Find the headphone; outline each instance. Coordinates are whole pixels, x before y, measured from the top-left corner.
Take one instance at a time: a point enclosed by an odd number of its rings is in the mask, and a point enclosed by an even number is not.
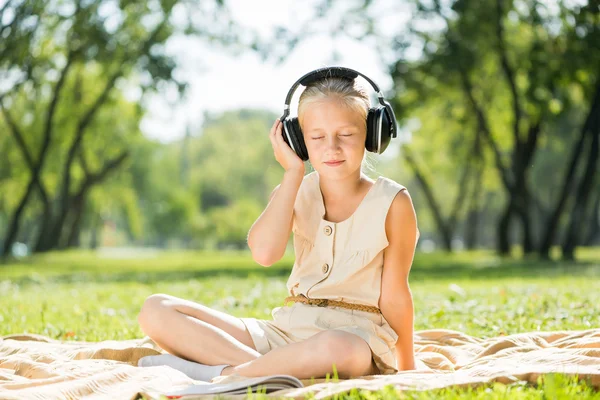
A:
[[[284,108],[284,114],[279,118],[283,125],[283,139],[295,152],[303,161],[307,161],[309,158],[305,143],[303,134],[297,117],[287,119],[289,114],[290,102],[294,92],[299,85],[308,86],[309,84],[321,79],[329,77],[340,77],[354,79],[359,75],[366,79],[371,85],[377,93],[380,104],[375,107],[369,107],[366,124],[367,132],[365,143],[366,150],[372,152],[379,154],[383,153],[388,146],[391,139],[397,137],[396,120],[395,115],[391,106],[384,98],[378,86],[369,78],[363,74],[350,68],[340,67],[326,67],[314,70],[304,75],[293,84],[286,97]]]

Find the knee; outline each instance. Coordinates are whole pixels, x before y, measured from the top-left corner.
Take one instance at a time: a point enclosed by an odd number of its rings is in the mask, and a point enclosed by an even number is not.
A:
[[[161,326],[161,316],[164,315],[164,311],[168,309],[170,300],[172,300],[172,296],[164,294],[153,294],[146,298],[137,316],[138,322],[143,332],[150,336],[151,332],[155,331],[155,328]]]
[[[371,364],[371,353],[367,343],[361,338],[353,334],[342,331],[331,330],[320,333],[318,351],[330,364],[335,364],[339,377],[346,378],[350,376],[362,376],[369,368]]]

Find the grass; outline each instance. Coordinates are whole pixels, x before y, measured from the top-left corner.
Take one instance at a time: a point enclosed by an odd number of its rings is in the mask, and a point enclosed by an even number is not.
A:
[[[285,285],[293,260],[290,254],[268,269],[256,264],[246,252],[211,253],[181,252],[118,254],[75,251],[45,254],[0,266],[0,335],[25,332],[43,334],[60,340],[116,340],[143,337],[135,317],[147,295],[162,292],[189,299],[237,316],[269,318],[271,309],[280,305],[286,294]],[[583,250],[577,253],[578,263],[542,262],[535,260],[503,260],[488,251],[466,252],[449,255],[441,253],[416,255],[410,278],[415,308],[415,330],[442,328],[459,330],[483,338],[505,334],[534,331],[587,329],[600,326],[600,315],[597,311],[600,297],[600,248]],[[355,391],[344,394],[345,398],[383,398],[420,399],[438,398],[459,399],[500,399],[507,398],[530,399],[578,398],[600,399],[600,393],[589,388],[585,382],[559,375],[548,375],[536,385],[503,385],[499,383],[473,388],[449,388],[437,391],[396,393],[391,387],[377,392]]]

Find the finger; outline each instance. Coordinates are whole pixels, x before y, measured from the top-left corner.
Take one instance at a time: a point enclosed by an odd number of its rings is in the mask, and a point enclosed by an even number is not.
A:
[[[273,127],[270,133],[270,138],[274,141],[276,139],[278,127],[279,126],[277,122],[276,123]]]
[[[280,124],[276,129],[276,131],[274,137],[275,141],[279,144],[283,143],[285,144],[283,137],[283,124]]]
[[[280,120],[277,118],[274,122],[272,126],[272,129],[271,129],[273,132],[280,123]]]
[[[278,143],[284,143],[283,134],[283,127],[281,123],[276,129],[276,133],[275,137]]]
[[[283,123],[278,120],[277,121],[274,131],[274,135],[277,135],[278,131],[281,131],[283,127]]]
[[[283,152],[294,152],[289,144],[286,142],[281,134],[279,134],[278,136],[277,134],[276,140],[277,144]]]

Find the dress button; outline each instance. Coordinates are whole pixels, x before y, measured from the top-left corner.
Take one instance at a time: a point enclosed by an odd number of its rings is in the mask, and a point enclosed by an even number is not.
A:
[[[324,229],[324,233],[328,236],[331,235],[332,231],[332,228],[330,226],[326,226]]]
[[[322,269],[323,273],[327,273],[329,269],[329,266],[326,262],[322,267]]]

